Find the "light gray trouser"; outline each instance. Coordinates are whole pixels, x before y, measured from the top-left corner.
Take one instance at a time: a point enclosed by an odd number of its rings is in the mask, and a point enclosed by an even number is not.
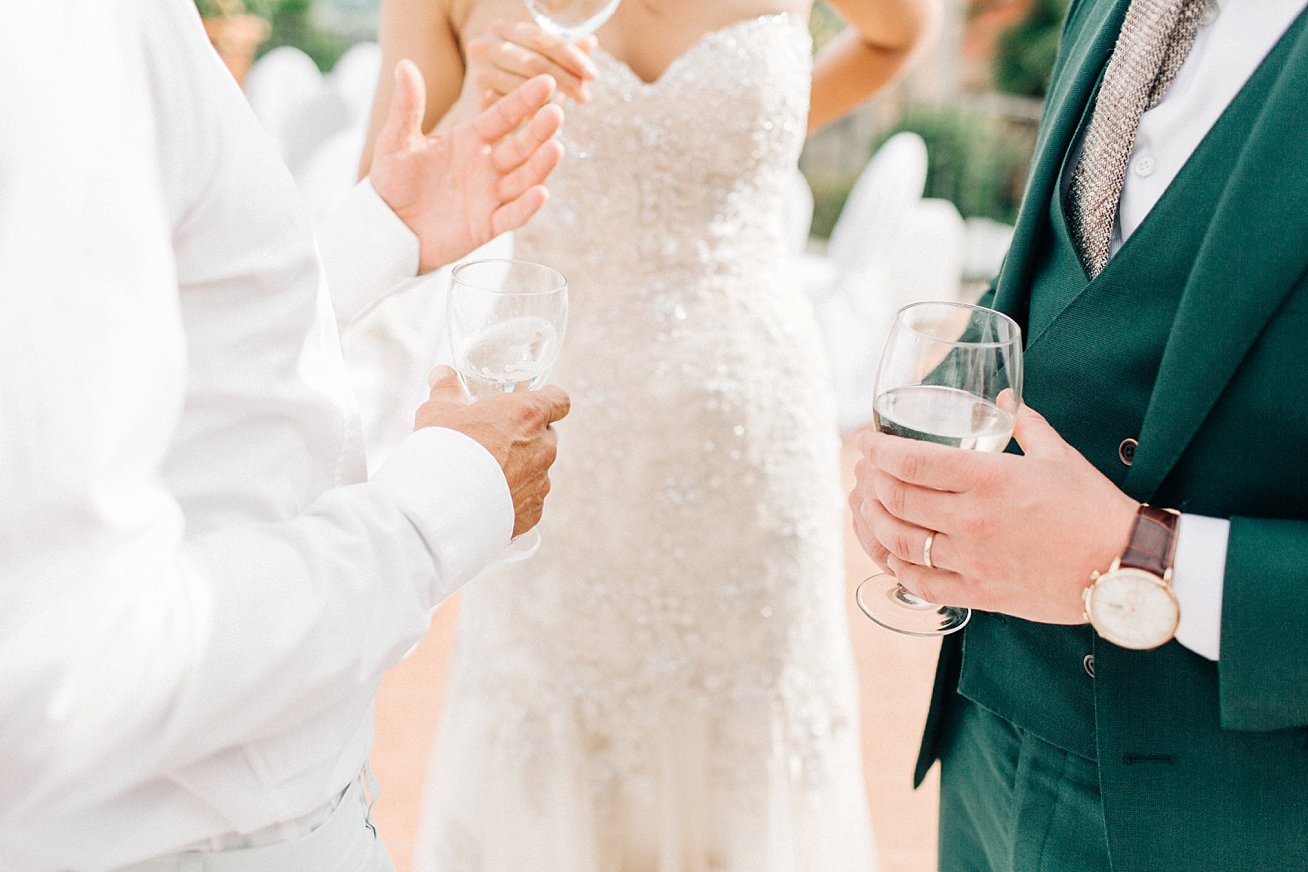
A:
[[[337,807],[323,823],[305,836],[291,841],[255,848],[216,852],[190,851],[152,859],[126,867],[119,872],[395,872],[391,859],[371,820],[371,805],[359,778],[346,789]],[[369,793],[375,798],[376,789],[370,773],[365,770],[370,788]]]

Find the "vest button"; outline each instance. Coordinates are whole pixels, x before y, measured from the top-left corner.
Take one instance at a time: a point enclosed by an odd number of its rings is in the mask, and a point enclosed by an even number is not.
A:
[[[1127,438],[1122,441],[1119,446],[1119,458],[1124,465],[1129,467],[1132,465],[1136,449],[1139,443],[1135,438]]]
[[[1093,679],[1095,676],[1095,659],[1093,654],[1088,654],[1083,659],[1083,667],[1087,675]]]

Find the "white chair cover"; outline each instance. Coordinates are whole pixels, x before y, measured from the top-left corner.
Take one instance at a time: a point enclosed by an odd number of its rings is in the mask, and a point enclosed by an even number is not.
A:
[[[843,431],[854,429],[870,421],[873,386],[881,349],[903,294],[890,281],[890,265],[896,255],[902,233],[923,193],[928,161],[924,142],[918,135],[906,132],[890,137],[873,156],[860,175],[834,227],[825,259],[807,266],[807,281],[827,347],[837,399],[838,420]]]
[[[349,126],[366,128],[381,69],[382,56],[380,46],[374,42],[362,42],[354,45],[343,54],[329,76],[330,82],[345,108]]]

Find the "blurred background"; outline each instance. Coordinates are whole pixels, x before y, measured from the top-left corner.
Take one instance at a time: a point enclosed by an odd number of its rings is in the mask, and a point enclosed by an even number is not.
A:
[[[812,235],[819,240],[828,238],[852,187],[875,149],[895,132],[912,130],[926,142],[929,160],[924,196],[951,202],[964,219],[1011,224],[1019,201],[1040,110],[1056,51],[1059,28],[1069,0],[947,0],[946,24],[940,37],[909,74],[860,111],[814,136],[801,162],[814,197]],[[252,63],[281,47],[291,47],[303,53],[323,75],[331,73],[351,48],[374,41],[381,0],[196,0],[212,39],[238,79],[244,83]],[[818,49],[844,26],[837,14],[818,0],[810,25]]]
[[[788,205],[794,231],[788,261],[813,301],[833,365],[845,446],[842,461],[848,486],[856,456],[848,434],[867,422],[880,337],[897,307],[922,298],[975,300],[998,269],[1010,239],[1068,0],[946,0],[947,16],[939,38],[904,77],[856,113],[815,135],[806,146]],[[318,216],[331,210],[353,183],[380,63],[375,40],[380,0],[197,0],[207,30]],[[867,785],[883,872],[924,872],[935,869],[937,784],[935,773],[920,790],[911,789],[911,772],[930,691],[938,642],[895,635],[874,626],[853,608],[853,588],[874,569],[846,530],[846,557],[851,636],[860,677],[862,729]],[[453,600],[439,608],[427,639],[385,679],[378,701],[378,736],[372,764],[383,791],[375,815],[401,872],[411,870],[425,770],[439,717],[458,606]],[[374,464],[389,442],[402,437],[416,401],[394,387],[395,378],[411,379],[418,394],[425,394],[425,372],[443,353],[438,340],[443,276],[389,300],[344,339]],[[810,21],[816,49],[843,27],[839,17],[819,0]],[[368,397],[391,397],[394,402],[368,403]]]

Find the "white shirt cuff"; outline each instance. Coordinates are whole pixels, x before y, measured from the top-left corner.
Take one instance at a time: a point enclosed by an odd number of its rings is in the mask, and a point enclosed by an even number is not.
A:
[[[476,441],[457,431],[441,428],[425,428],[410,435],[377,470],[371,481],[384,488],[423,537],[436,565],[431,604],[436,605],[485,568],[510,542],[515,516],[512,498],[504,473],[491,454]]]
[[[1176,635],[1177,642],[1212,661],[1219,660],[1225,564],[1231,521],[1183,513],[1180,519],[1172,583],[1180,608],[1181,619]]]
[[[338,321],[347,324],[356,321],[396,289],[400,283],[416,276],[420,262],[419,239],[374,190],[366,177],[346,195],[339,208],[321,222],[316,229],[320,255]]]

